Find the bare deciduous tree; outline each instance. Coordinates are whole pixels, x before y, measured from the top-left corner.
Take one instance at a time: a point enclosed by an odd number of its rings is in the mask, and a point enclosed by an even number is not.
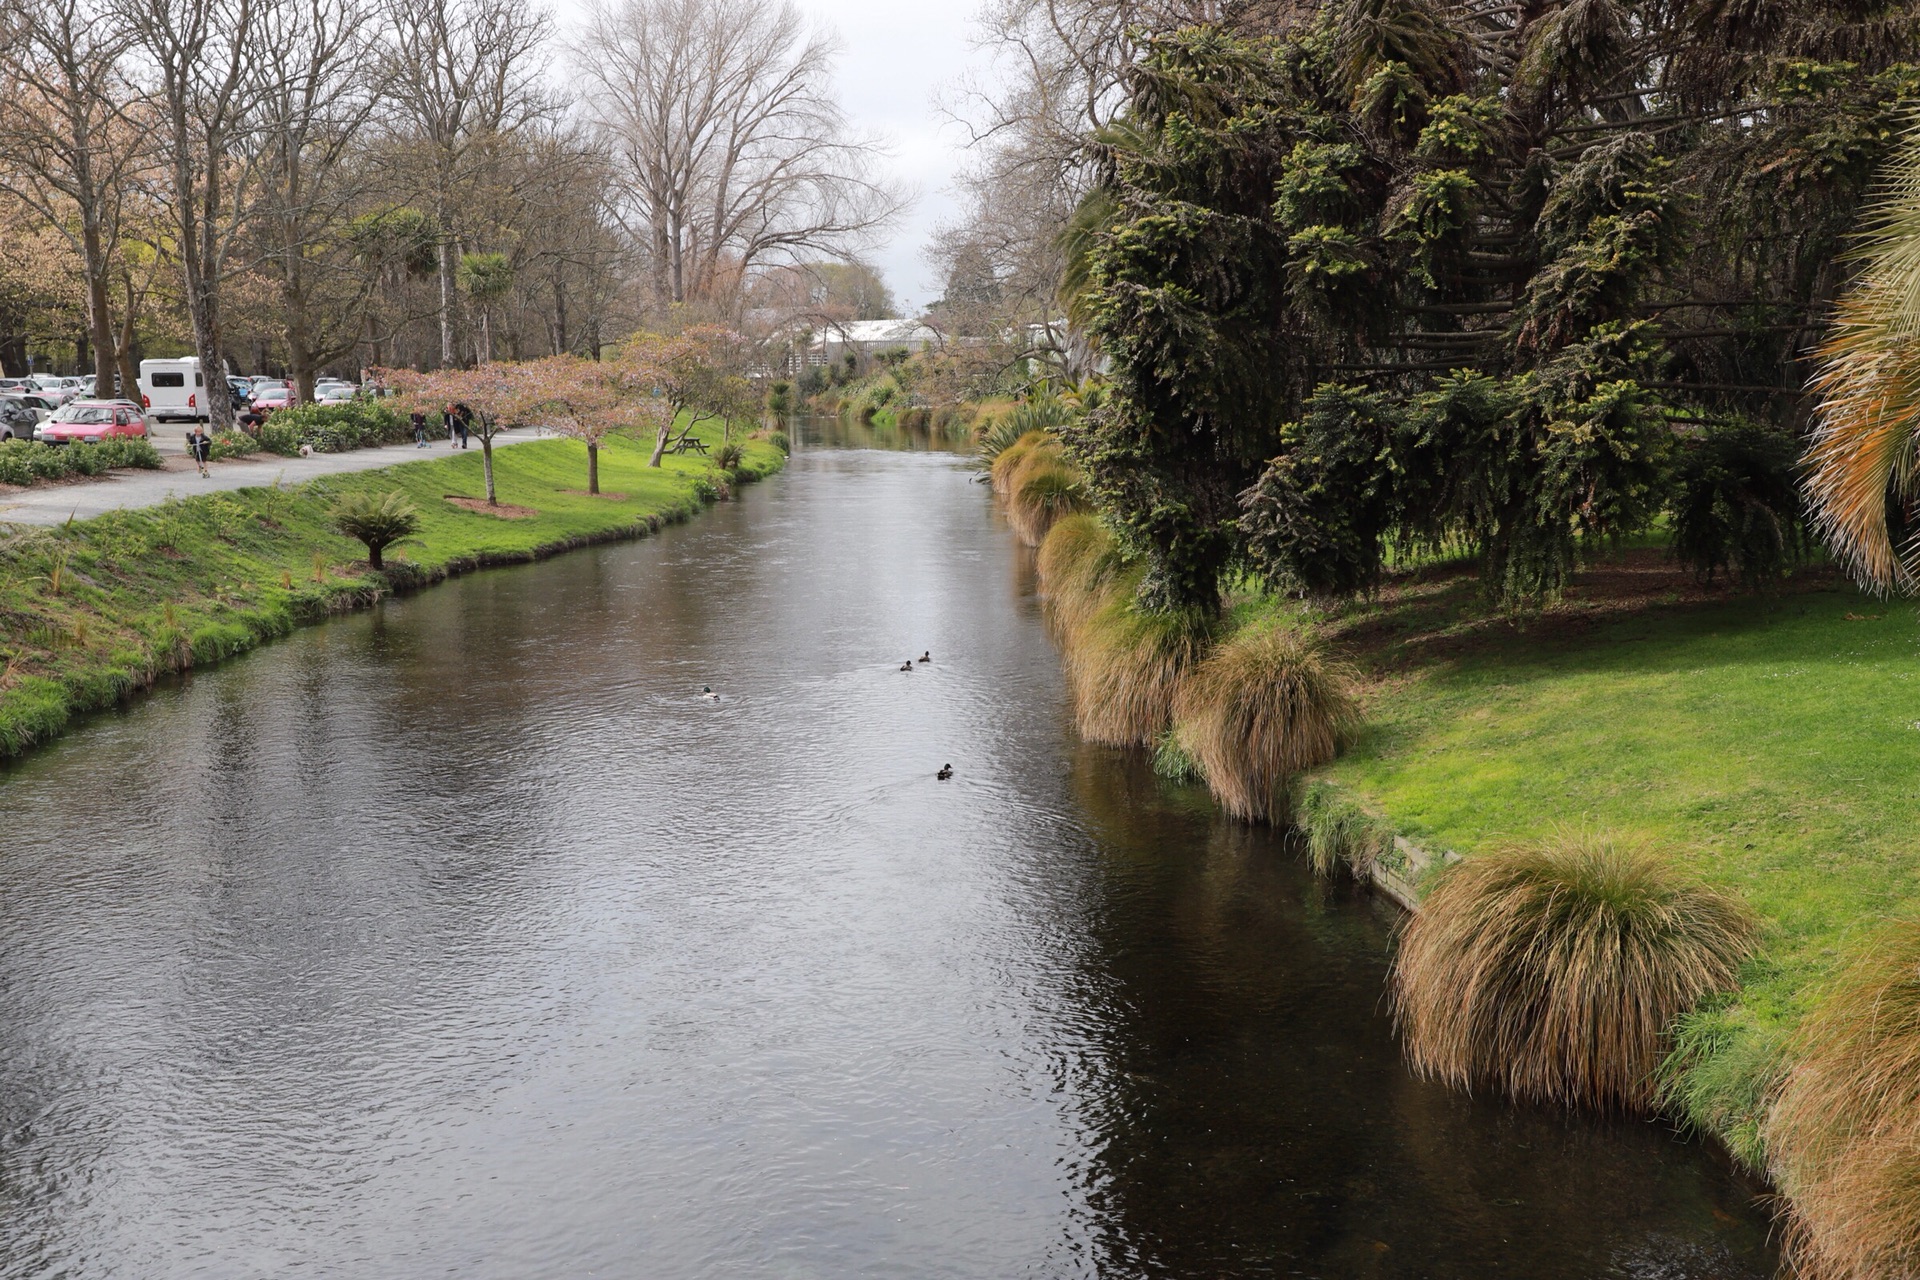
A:
[[[122,63],[131,39],[117,16],[83,0],[8,0],[0,5],[0,186],[67,238],[80,262],[96,376],[103,393],[113,386],[118,360],[108,294],[126,182],[140,154],[140,129],[127,115],[136,95],[124,77]]]
[[[850,254],[894,218],[903,197],[872,171],[878,141],[854,135],[831,92],[832,41],[808,28],[789,0],[601,0],[592,11],[577,48],[588,112],[607,137],[624,190],[623,215],[645,255],[656,306],[730,293],[751,271],[784,257]]]
[[[233,408],[226,377],[220,290],[242,230],[258,158],[254,133],[260,85],[253,62],[264,0],[117,0],[117,12],[151,81],[150,97],[158,125],[155,139],[163,154],[167,194],[183,280],[184,300],[204,378],[203,392],[215,430],[231,427]]]
[[[542,65],[534,55],[549,35],[550,21],[545,12],[520,0],[389,0],[391,90],[404,122],[418,146],[411,152],[425,168],[425,180],[440,240],[438,251],[440,354],[442,366],[455,363],[454,311],[457,281],[459,204],[494,161],[499,139],[553,113],[554,104],[538,85]]]
[[[377,12],[366,0],[284,0],[265,9],[255,65],[260,77],[261,180],[254,223],[268,269],[279,284],[283,335],[297,398],[312,400],[316,374],[327,362],[351,351],[360,338],[360,306],[372,284],[372,273],[358,269],[345,232],[366,185],[363,165],[356,166],[355,146],[380,94],[380,66],[371,55],[378,37]]]

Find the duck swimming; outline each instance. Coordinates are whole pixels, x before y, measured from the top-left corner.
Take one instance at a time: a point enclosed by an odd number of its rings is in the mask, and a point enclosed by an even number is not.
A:
[[[913,670],[913,664],[911,660],[903,662],[899,670],[905,672],[909,672]]]
[[[953,768],[949,762],[936,772],[936,778],[943,781],[951,778],[954,772]]]
[[[701,699],[719,702],[722,696],[712,690],[710,686],[703,686]]]
[[[918,660],[918,662],[923,664],[930,663],[930,651],[925,651]]]

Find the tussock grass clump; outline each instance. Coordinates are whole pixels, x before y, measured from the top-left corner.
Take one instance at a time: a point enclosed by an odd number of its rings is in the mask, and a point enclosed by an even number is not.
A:
[[[1705,995],[1730,988],[1757,935],[1756,918],[1746,905],[1685,876],[1648,847],[1587,835],[1562,835],[1469,859],[1445,875],[1404,930],[1392,974],[1393,1015],[1415,1071],[1464,1089],[1488,1085],[1521,1100],[1645,1114],[1657,1103],[1656,1074],[1674,1022]]]
[[[1352,672],[1329,656],[1321,643],[1299,632],[1275,625],[1243,628],[1212,651],[1181,684],[1174,706],[1176,738],[1199,765],[1213,795],[1231,815],[1246,820],[1279,821],[1286,816],[1291,778],[1332,759],[1357,720]]]
[[[1908,921],[1888,929],[1835,981],[1788,1046],[1792,1065],[1765,1127],[1767,1144],[1787,1197],[1787,1245],[1797,1275],[1809,1280],[1850,1280],[1920,1274],[1920,922]]]
[[[1077,726],[1083,739],[1109,745],[1153,745],[1171,723],[1175,695],[1181,681],[1202,659],[1215,638],[1216,620],[1197,611],[1151,612],[1138,609],[1135,599],[1139,570],[1120,575],[1111,586],[1108,600],[1066,638],[1067,673],[1074,693]]]
[[[1004,497],[1010,492],[1016,471],[1034,451],[1050,446],[1052,437],[1045,431],[1033,430],[1027,432],[993,456],[989,470],[992,487],[997,495]]]
[[[1111,598],[1113,584],[1125,569],[1115,537],[1092,513],[1069,514],[1054,523],[1039,547],[1037,570],[1047,606],[1047,615],[1058,631],[1070,635]]]
[[[1017,534],[1030,546],[1039,546],[1059,518],[1087,510],[1088,504],[1083,481],[1077,470],[1057,457],[1035,451],[1018,470],[1014,486],[1008,497],[1008,517]]]

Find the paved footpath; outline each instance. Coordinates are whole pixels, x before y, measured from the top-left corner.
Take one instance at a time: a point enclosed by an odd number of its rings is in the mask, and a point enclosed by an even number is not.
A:
[[[321,477],[444,457],[451,451],[443,439],[423,450],[412,444],[376,447],[337,454],[316,454],[302,459],[263,454],[211,463],[211,478],[202,479],[187,460],[182,445],[155,437],[168,467],[162,471],[121,470],[87,481],[33,487],[0,497],[0,524],[58,525],[71,518],[86,519],[114,510],[156,506],[172,498],[279,483],[294,484]],[[495,435],[495,449],[541,438],[536,432],[524,429]],[[476,441],[468,452],[480,451]]]

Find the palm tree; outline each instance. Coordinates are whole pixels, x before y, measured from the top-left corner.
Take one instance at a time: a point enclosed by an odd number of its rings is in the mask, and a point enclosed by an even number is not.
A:
[[[1856,285],[1838,305],[1835,323],[1820,351],[1821,369],[1812,386],[1820,396],[1815,432],[1807,456],[1807,493],[1815,525],[1830,546],[1864,585],[1880,591],[1920,587],[1920,545],[1910,533],[1920,510],[1920,326],[1920,133],[1914,134],[1890,164],[1878,195],[1869,209],[1855,256],[1862,265]]]
[[[511,290],[513,282],[513,267],[506,253],[463,253],[459,265],[459,276],[461,287],[471,301],[479,306],[481,314],[481,347],[479,358],[482,363],[492,362],[493,356],[490,321],[493,304],[504,298]]]

